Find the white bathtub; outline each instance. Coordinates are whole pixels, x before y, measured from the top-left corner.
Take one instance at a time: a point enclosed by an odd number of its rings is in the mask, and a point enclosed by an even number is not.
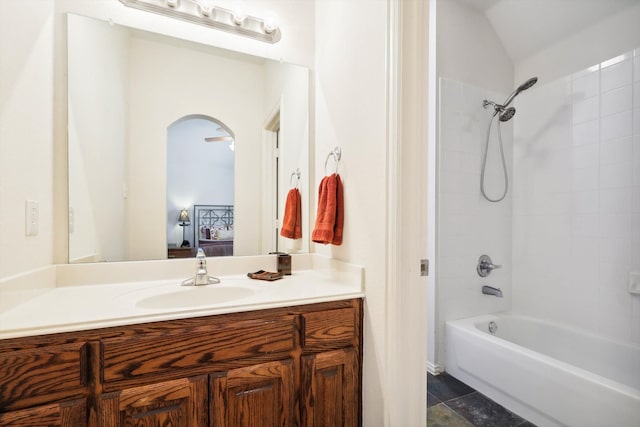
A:
[[[507,313],[450,321],[446,325],[446,371],[516,413],[541,427],[554,426],[589,427],[640,427],[640,346],[627,343],[616,342],[561,325],[537,319]],[[498,327],[495,333],[489,333],[488,326],[492,320]]]

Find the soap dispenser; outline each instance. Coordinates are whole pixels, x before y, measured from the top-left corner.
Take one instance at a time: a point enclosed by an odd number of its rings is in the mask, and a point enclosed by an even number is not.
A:
[[[291,275],[292,273],[292,260],[291,255],[287,254],[279,254],[278,257],[277,269],[281,274],[286,275]]]
[[[281,252],[269,252],[277,256],[277,271],[283,275],[292,275],[291,271],[292,263],[291,255]]]

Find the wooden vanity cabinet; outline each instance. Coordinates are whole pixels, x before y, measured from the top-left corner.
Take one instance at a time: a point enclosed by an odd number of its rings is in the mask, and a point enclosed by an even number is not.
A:
[[[325,303],[168,321],[42,336],[0,340],[0,426],[94,426],[98,427],[139,426],[229,427],[310,426],[355,427],[361,425],[361,369],[362,299],[353,299]]]

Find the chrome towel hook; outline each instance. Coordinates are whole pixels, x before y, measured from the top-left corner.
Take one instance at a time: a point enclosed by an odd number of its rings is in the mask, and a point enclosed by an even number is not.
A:
[[[325,175],[327,175],[327,164],[330,157],[333,157],[335,161],[335,168],[334,173],[337,173],[340,160],[341,160],[341,148],[337,145],[328,155],[325,161],[324,168]]]
[[[296,177],[296,183],[295,187],[297,188],[298,185],[301,177],[301,172],[300,168],[298,168],[291,174],[290,179],[290,186],[293,186],[293,178]]]

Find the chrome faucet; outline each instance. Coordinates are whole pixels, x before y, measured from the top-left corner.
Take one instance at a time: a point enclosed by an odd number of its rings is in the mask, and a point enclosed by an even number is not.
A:
[[[220,279],[213,277],[208,275],[206,264],[206,256],[202,248],[198,248],[196,259],[197,263],[197,270],[196,274],[193,278],[187,279],[180,284],[183,286],[199,286],[220,283]]]
[[[482,293],[488,295],[492,295],[497,297],[501,297],[503,296],[502,291],[498,288],[497,288],[490,286],[484,285],[482,288]]]
[[[486,277],[495,269],[501,268],[503,266],[494,264],[491,259],[488,255],[481,255],[478,261],[477,270],[478,274],[482,277]]]

